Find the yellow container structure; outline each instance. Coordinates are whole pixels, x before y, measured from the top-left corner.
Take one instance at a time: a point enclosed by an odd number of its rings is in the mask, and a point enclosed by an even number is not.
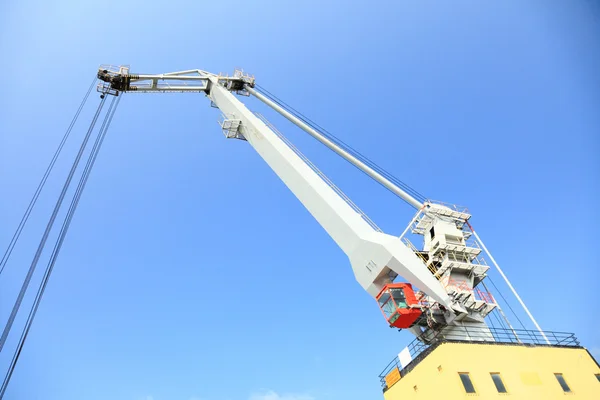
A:
[[[398,364],[390,364],[382,376],[385,400],[428,399],[463,399],[469,397],[477,397],[485,399],[495,399],[507,396],[512,399],[545,400],[571,398],[593,400],[600,400],[600,367],[587,350],[581,346],[539,345],[512,343],[483,343],[442,341],[427,348],[403,368]]]

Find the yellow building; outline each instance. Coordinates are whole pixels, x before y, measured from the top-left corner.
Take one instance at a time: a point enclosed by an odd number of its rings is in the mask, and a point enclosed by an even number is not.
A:
[[[541,399],[545,400],[564,399],[565,395],[578,399],[600,400],[600,366],[585,348],[581,347],[574,337],[568,340],[553,340],[551,345],[538,343],[509,343],[489,342],[485,343],[450,341],[443,340],[430,346],[421,345],[412,360],[403,368],[397,357],[386,369],[381,376],[385,400],[428,399],[441,399],[446,400],[476,397],[487,399],[506,397],[514,399]]]

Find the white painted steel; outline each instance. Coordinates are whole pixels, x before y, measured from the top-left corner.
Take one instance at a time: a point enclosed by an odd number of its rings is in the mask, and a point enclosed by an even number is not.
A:
[[[399,239],[403,239],[406,234],[422,213],[423,209],[422,208],[417,211],[412,219],[405,229],[401,234],[399,237]]]
[[[179,93],[186,92],[200,93],[206,91],[206,86],[168,86],[162,83],[163,86],[156,87],[148,86],[140,86],[132,85],[136,90],[132,89],[131,93],[145,93],[158,92],[162,93],[175,92]]]
[[[197,75],[199,76],[193,76],[177,74],[178,75],[172,74],[160,74],[156,75],[136,75],[136,80],[173,80],[196,81],[206,81],[208,78],[205,76]]]
[[[376,231],[354,210],[291,149],[264,123],[257,117],[227,89],[218,83],[218,77],[210,77],[209,98],[225,114],[242,122],[240,128],[244,137],[328,233],[349,258],[356,278],[360,285],[374,298],[388,281],[389,272],[393,271],[451,310],[452,304],[445,290],[429,271],[423,262],[407,247],[397,237]],[[420,207],[420,203],[413,199],[416,204]]]
[[[352,209],[359,213],[364,220],[376,231],[383,232],[345,193],[339,188],[303,154],[296,147],[263,116],[261,114],[255,113],[255,115],[269,127],[272,131],[276,133],[279,138],[284,141],[287,146],[289,147],[316,173],[341,197],[350,205]]]

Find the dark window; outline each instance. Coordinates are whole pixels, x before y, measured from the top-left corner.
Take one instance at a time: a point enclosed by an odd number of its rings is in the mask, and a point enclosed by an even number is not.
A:
[[[600,383],[600,374],[595,374],[595,376]]]
[[[571,390],[563,376],[563,374],[559,373],[555,373],[555,376],[564,392],[571,392]]]
[[[507,393],[507,391],[500,374],[498,373],[490,373],[492,379],[495,385],[498,392],[499,393]]]
[[[435,236],[435,233],[434,228],[433,226],[430,230],[430,240],[433,240]]]
[[[460,378],[466,392],[467,393],[476,393],[475,389],[472,383],[470,378],[469,373],[459,373]]]
[[[403,289],[399,288],[395,288],[390,290],[397,307],[402,308],[406,308],[408,307]]]

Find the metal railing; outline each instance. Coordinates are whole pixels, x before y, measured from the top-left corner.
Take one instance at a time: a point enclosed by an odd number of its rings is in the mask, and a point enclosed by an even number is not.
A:
[[[431,338],[427,344],[415,338],[407,347],[412,359],[408,365],[402,367],[398,357],[394,358],[379,375],[379,378],[383,389],[387,390],[385,378],[394,368],[398,368],[402,377],[408,373],[431,351],[441,344],[447,342],[479,343],[513,345],[528,346],[549,346],[580,347],[580,343],[573,333],[516,329],[461,327],[457,326],[446,332],[441,331]],[[471,340],[465,340],[466,336],[471,338]],[[490,334],[494,339],[490,340]],[[547,337],[549,343],[545,342]]]
[[[436,200],[428,199],[427,198],[426,202],[436,205],[440,205],[449,208],[450,210],[465,214],[470,214],[468,208],[464,206],[457,205],[449,203]]]
[[[379,232],[383,232],[356,204],[323,173],[298,149],[262,115],[258,113],[254,114],[264,123],[294,152],[327,184],[357,213],[374,229]]]
[[[405,237],[401,239],[407,247],[412,250],[414,254],[418,256],[420,260],[424,263],[437,280],[438,278],[439,280],[439,275],[436,270],[433,266],[421,253],[408,238]]]

